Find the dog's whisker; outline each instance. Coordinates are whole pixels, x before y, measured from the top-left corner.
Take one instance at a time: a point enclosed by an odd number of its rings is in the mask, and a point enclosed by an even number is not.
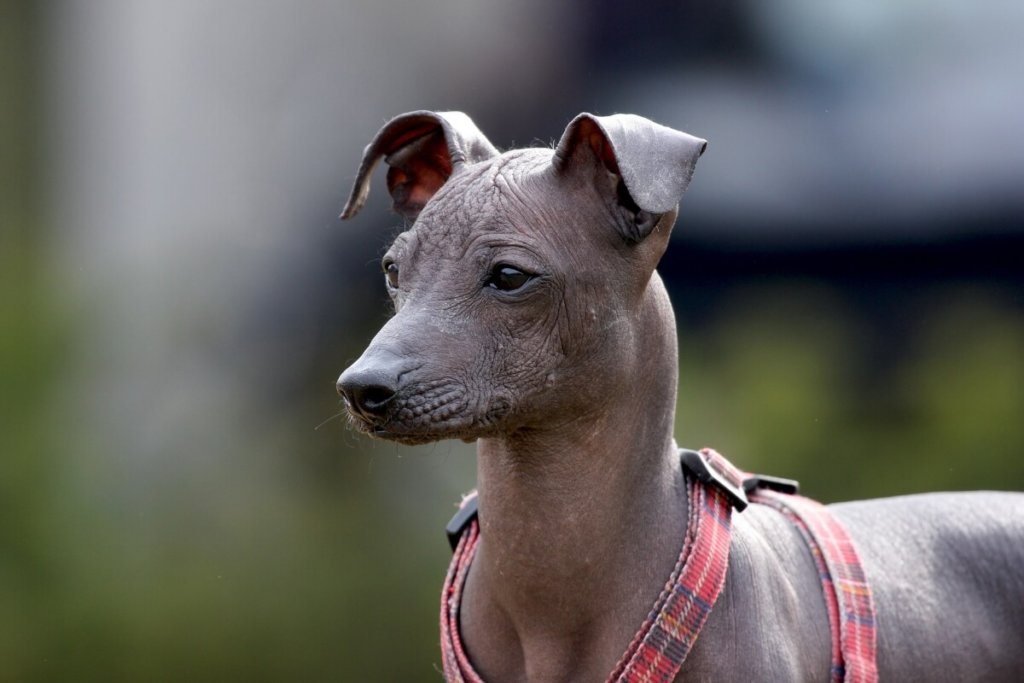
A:
[[[314,427],[314,431],[318,430],[325,425],[330,422],[336,419],[344,417],[347,413],[344,410],[330,416]]]

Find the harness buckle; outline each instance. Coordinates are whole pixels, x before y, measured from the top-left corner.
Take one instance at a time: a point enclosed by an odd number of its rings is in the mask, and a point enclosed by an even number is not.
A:
[[[715,485],[725,494],[737,512],[742,512],[749,504],[746,494],[743,474],[721,456],[714,454],[709,457],[697,451],[686,449],[680,449],[680,457],[683,465],[693,473],[702,483]]]
[[[478,509],[478,498],[477,493],[473,490],[463,501],[459,509],[446,525],[446,532],[449,543],[453,552],[456,550],[464,530],[477,515]]]
[[[746,478],[743,482],[743,488],[747,494],[752,494],[758,489],[769,489],[781,493],[791,495],[795,495],[799,494],[799,482],[795,480],[767,475],[759,474],[754,474]]]

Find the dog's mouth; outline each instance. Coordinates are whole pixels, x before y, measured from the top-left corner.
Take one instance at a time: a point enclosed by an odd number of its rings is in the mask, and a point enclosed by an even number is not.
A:
[[[468,441],[476,439],[468,433],[463,433],[459,431],[447,432],[411,432],[393,431],[385,427],[374,427],[367,432],[370,436],[407,445],[422,445],[448,439],[460,439]]]
[[[430,394],[435,392],[418,393],[407,399],[396,397],[384,415],[369,417],[349,408],[350,423],[359,431],[373,437],[409,445],[419,445],[447,439],[458,439],[469,442],[492,433],[511,411],[511,402],[503,397],[495,397],[486,402],[486,409],[474,411],[471,401],[465,399],[460,392],[452,392],[443,400],[430,399]]]
[[[420,445],[447,439],[473,440],[477,437],[470,425],[463,425],[448,422],[444,423],[428,424],[407,423],[399,420],[389,420],[381,424],[375,424],[353,415],[351,421],[354,426],[361,432],[371,437],[400,443],[406,445]]]

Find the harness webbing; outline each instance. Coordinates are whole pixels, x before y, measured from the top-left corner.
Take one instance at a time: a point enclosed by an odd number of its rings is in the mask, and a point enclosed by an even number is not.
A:
[[[670,682],[675,679],[724,586],[730,548],[732,507],[726,495],[719,487],[705,485],[688,475],[690,500],[686,538],[678,562],[661,595],[631,644],[608,679],[608,683],[627,683]]]
[[[747,501],[743,491],[744,474],[711,448],[699,451],[703,464],[713,471],[713,477],[696,476],[684,467],[690,499],[687,529],[678,562],[647,618],[608,679],[608,683],[644,683],[674,681],[699,634],[724,585],[728,562],[733,506],[741,510]],[[774,507],[789,519],[800,531],[811,552],[820,575],[832,633],[831,683],[876,683],[874,608],[864,574],[851,539],[825,506],[804,497],[756,487],[750,501]],[[458,627],[462,592],[481,535],[475,513],[475,495],[464,500],[454,528],[449,528],[452,540],[458,538],[442,592],[440,621],[444,674],[447,681],[462,683],[483,683],[465,653]],[[758,479],[748,478],[749,489]]]
[[[474,557],[479,536],[479,524],[477,518],[472,518],[466,526],[455,549],[442,590],[441,619],[441,631],[443,666],[445,680],[449,682],[466,683],[483,683],[482,679],[478,676],[470,663],[462,645],[458,624],[462,592],[471,562]],[[464,506],[470,498],[462,502]]]
[[[825,506],[814,500],[798,495],[788,495],[765,489],[758,489],[750,501],[776,508],[797,527],[809,548],[819,571],[829,619],[832,642],[831,683],[875,683],[878,679],[876,656],[876,632],[875,613],[870,590],[856,550],[851,539],[844,528]]]

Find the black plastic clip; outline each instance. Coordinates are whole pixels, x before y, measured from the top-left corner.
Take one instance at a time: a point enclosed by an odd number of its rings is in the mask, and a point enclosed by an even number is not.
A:
[[[799,493],[799,482],[795,480],[766,475],[756,474],[745,479],[743,483],[743,488],[747,494],[752,494],[758,489],[769,489],[783,494],[796,495]]]
[[[459,510],[450,520],[446,526],[446,531],[449,543],[453,552],[455,551],[465,529],[472,520],[477,516],[478,508],[478,500],[477,493],[473,492],[464,500]]]
[[[726,494],[735,509],[740,512],[746,508],[749,504],[742,481],[731,481],[729,477],[706,460],[699,452],[687,449],[680,449],[680,457],[683,465],[689,469],[700,481],[706,484],[713,484]]]

